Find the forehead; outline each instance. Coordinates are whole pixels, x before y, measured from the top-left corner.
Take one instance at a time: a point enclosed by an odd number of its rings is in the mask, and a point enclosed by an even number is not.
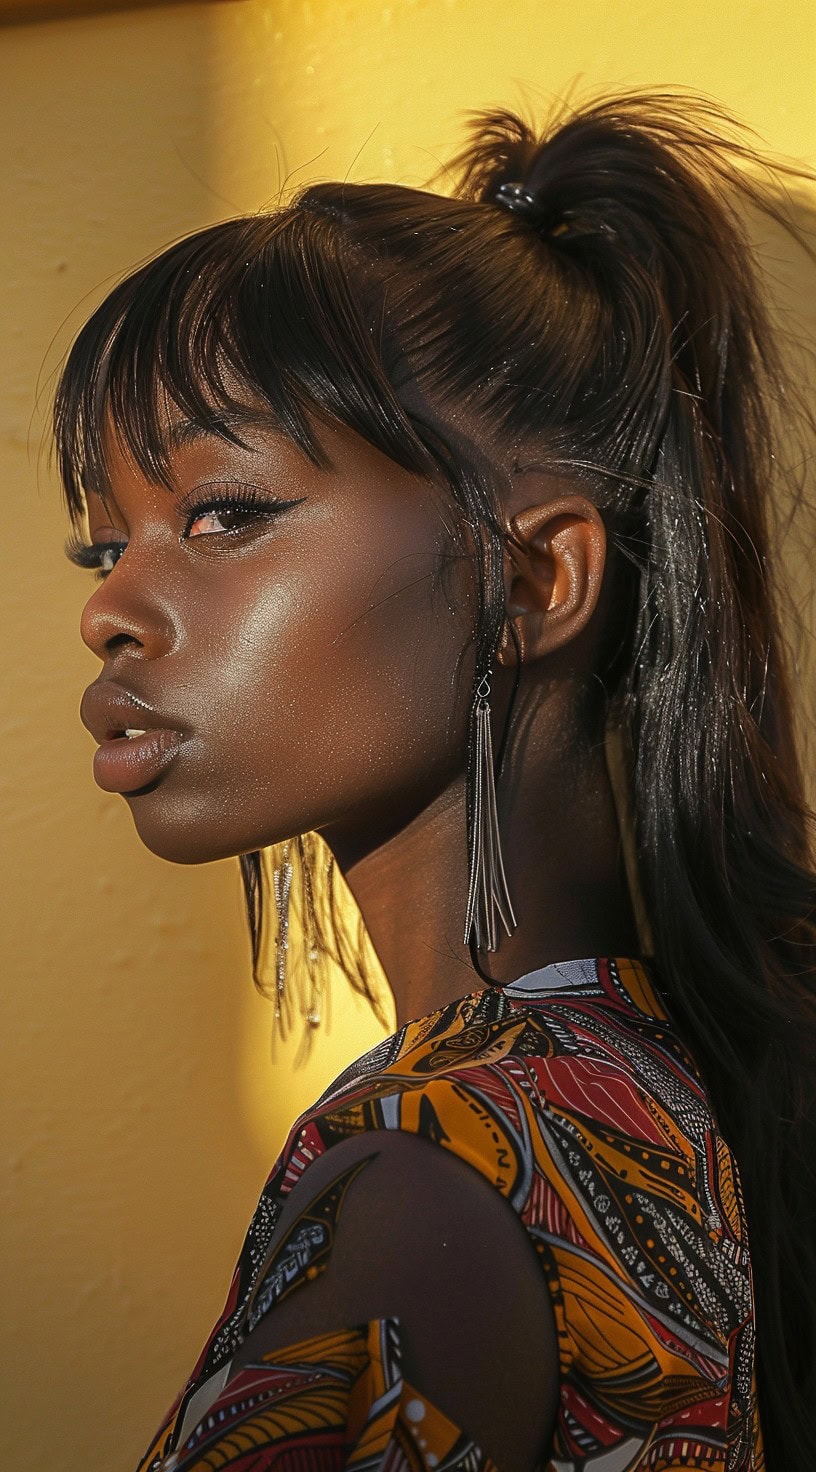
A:
[[[272,486],[282,475],[314,490],[326,475],[364,488],[441,479],[400,465],[345,423],[317,412],[308,413],[309,450],[281,430],[267,405],[248,399],[227,409],[215,409],[205,417],[192,417],[174,404],[163,404],[160,423],[162,448],[166,459],[162,470],[146,468],[107,410],[100,430],[101,452],[98,475],[83,479],[85,495],[115,509],[119,491],[125,499],[145,491],[172,499],[201,477],[229,475],[261,477]]]
[[[256,453],[262,445],[267,451],[274,446],[278,453],[314,458],[301,450],[278,426],[269,407],[257,401],[237,402],[228,407],[214,406],[206,415],[191,415],[165,397],[157,407],[154,434],[149,445],[137,444],[116,421],[109,404],[103,410],[99,430],[99,454],[83,469],[82,484],[85,494],[104,500],[115,494],[116,483],[123,478],[135,477],[171,495],[177,493],[179,476],[190,459],[192,449],[203,452],[231,447],[237,452]],[[310,433],[321,448],[320,461],[327,461],[326,434],[315,416],[310,425]]]

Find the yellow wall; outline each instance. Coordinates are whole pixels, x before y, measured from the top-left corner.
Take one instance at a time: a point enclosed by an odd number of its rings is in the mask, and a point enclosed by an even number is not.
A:
[[[779,148],[816,161],[816,11],[811,0],[781,0],[777,6],[728,0],[631,0],[392,0],[241,0],[0,29],[0,136],[4,137],[3,352],[0,358],[5,696],[0,711],[0,772],[10,811],[3,852],[4,1191],[2,1214],[4,1333],[2,1463],[18,1472],[127,1472],[189,1367],[223,1294],[247,1218],[286,1124],[340,1065],[383,1032],[363,1007],[335,988],[332,1026],[305,1069],[294,1071],[285,1049],[271,1061],[269,1006],[252,993],[235,863],[175,869],[140,849],[123,800],[99,793],[91,779],[92,742],[77,720],[78,696],[97,670],[76,629],[87,581],[60,558],[64,524],[53,476],[37,454],[43,417],[34,410],[72,333],[116,274],[183,231],[274,198],[284,177],[346,175],[423,183],[455,142],[458,111],[496,101],[542,100],[570,84],[688,83],[709,91],[737,110]]]

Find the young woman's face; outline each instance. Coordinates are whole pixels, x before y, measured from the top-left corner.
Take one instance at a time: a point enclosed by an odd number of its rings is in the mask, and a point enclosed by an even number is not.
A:
[[[424,808],[463,767],[473,664],[474,597],[470,564],[460,557],[440,579],[440,561],[451,547],[441,493],[395,464],[348,430],[323,426],[316,431],[337,470],[318,471],[286,437],[255,424],[239,428],[247,449],[211,434],[190,438],[172,452],[173,493],[149,481],[109,436],[110,495],[87,494],[91,539],[126,547],[83,609],[81,637],[103,663],[98,679],[82,701],[82,718],[100,741],[108,729],[151,729],[151,715],[106,718],[114,683],[151,708],[157,725],[180,728],[182,740],[147,782],[134,745],[132,778],[110,777],[101,758],[96,780],[126,797],[141,839],[155,853],[174,862],[197,863],[249,851],[312,829],[342,838],[353,860]],[[190,515],[190,500],[200,503],[244,495],[295,503],[277,512],[210,509]]]

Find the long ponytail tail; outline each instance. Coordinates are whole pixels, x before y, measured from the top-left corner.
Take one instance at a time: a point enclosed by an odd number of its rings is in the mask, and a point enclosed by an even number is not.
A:
[[[674,1016],[706,1079],[722,1131],[735,1150],[746,1200],[755,1280],[760,1411],[771,1472],[805,1469],[813,1455],[816,1274],[816,1123],[813,1104],[816,1027],[816,892],[808,813],[803,797],[769,544],[779,480],[774,419],[777,405],[790,399],[740,208],[746,202],[787,223],[783,202],[714,104],[665,95],[601,100],[540,136],[510,112],[477,113],[471,143],[459,158],[464,197],[489,200],[500,182],[519,181],[538,203],[538,224],[571,302],[584,359],[571,392],[564,460],[598,472],[608,523],[630,581],[634,610],[612,683],[631,743],[635,829],[641,883],[654,937],[656,968]]]

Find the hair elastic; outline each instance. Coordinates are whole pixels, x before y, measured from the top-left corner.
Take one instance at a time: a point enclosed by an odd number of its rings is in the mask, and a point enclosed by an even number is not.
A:
[[[502,207],[533,220],[539,212],[538,200],[523,184],[516,182],[505,182],[499,186],[493,197],[494,202]]]

